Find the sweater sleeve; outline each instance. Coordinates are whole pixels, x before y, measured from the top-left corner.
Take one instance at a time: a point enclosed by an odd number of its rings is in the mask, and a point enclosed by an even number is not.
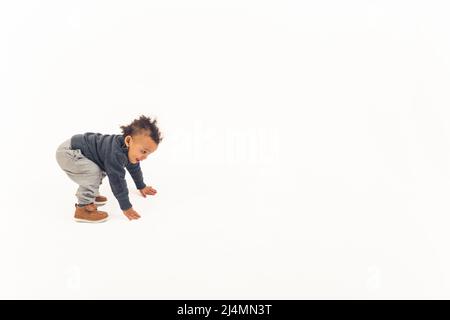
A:
[[[141,168],[139,163],[135,164],[133,164],[129,163],[126,167],[126,168],[130,174],[135,184],[137,189],[142,189],[146,186],[143,180],[143,176]]]
[[[128,187],[125,178],[125,171],[124,164],[123,160],[119,154],[113,154],[111,157],[106,159],[105,164],[105,168],[112,191],[119,203],[121,210],[126,210],[132,207],[132,205],[129,200]]]

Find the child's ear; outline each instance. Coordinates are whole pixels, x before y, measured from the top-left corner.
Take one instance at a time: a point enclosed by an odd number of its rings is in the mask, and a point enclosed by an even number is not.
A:
[[[128,148],[130,143],[131,137],[132,136],[126,136],[124,140],[125,143]]]

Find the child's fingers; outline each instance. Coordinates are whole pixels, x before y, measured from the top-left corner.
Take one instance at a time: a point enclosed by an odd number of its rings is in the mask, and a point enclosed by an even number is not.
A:
[[[129,220],[136,219],[140,217],[137,213],[137,212],[133,210],[131,211],[124,212],[126,216]]]
[[[131,214],[132,214],[134,219],[136,219],[140,218],[140,215],[135,211],[131,212]]]
[[[126,215],[130,221],[131,220],[137,219],[141,216],[134,214],[136,213],[127,213]]]

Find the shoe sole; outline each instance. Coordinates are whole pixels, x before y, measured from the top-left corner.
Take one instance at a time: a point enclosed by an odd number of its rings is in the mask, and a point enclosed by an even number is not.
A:
[[[94,202],[94,204],[98,206],[102,206],[106,204],[108,202],[106,201],[104,202]]]
[[[73,219],[77,222],[84,223],[99,223],[107,221],[109,217],[104,218],[99,220],[90,220],[75,218]]]

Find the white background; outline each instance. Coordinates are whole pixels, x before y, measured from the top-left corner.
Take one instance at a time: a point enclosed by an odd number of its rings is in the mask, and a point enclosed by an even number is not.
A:
[[[445,1],[185,1],[11,1],[0,2],[0,84],[1,146],[0,298],[290,299],[450,298],[450,108],[450,8]],[[111,199],[104,208],[112,218],[99,226],[73,223],[76,186],[57,165],[55,158],[56,147],[74,134],[88,132],[115,133],[141,114],[157,117],[164,137],[159,149],[142,164],[146,183],[159,190],[156,197],[139,198],[130,179],[131,202],[143,218],[129,222],[120,210],[106,179],[100,191]]]

